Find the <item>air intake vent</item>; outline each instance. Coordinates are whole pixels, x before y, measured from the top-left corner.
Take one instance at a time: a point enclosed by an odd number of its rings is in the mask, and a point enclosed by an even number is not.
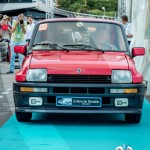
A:
[[[48,75],[48,82],[53,83],[111,83],[111,76],[105,76],[89,75]]]

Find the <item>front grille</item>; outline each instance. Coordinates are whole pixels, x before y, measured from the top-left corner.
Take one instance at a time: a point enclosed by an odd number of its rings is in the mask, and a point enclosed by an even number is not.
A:
[[[69,93],[69,88],[67,87],[53,87],[53,93]]]
[[[111,76],[105,75],[107,76],[101,75],[48,75],[47,81],[51,83],[111,83]]]
[[[104,88],[100,88],[90,87],[53,87],[53,93],[59,93],[57,94],[62,93],[67,94],[65,93],[69,94],[73,94],[75,93],[78,94],[76,93],[81,94],[104,94],[105,92]]]

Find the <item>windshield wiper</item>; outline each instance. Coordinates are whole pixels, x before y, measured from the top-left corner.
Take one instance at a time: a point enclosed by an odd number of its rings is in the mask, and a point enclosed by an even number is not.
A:
[[[39,43],[33,44],[33,48],[34,47],[38,45],[42,45],[45,46],[46,45],[50,47],[51,48],[55,49],[59,48],[64,50],[69,51],[68,49],[64,47],[59,45],[59,44],[48,42],[43,42]]]
[[[70,47],[68,46],[77,48],[80,47],[82,49],[92,48],[89,50],[93,49],[97,51],[101,51],[103,54],[105,51],[94,46],[83,44],[74,44],[70,45],[62,45],[65,47]]]

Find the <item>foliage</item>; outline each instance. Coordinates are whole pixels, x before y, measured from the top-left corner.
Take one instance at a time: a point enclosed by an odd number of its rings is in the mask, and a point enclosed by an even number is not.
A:
[[[87,12],[88,14],[99,15],[103,15],[103,12],[97,9],[92,9],[94,10],[88,10]]]
[[[58,0],[59,5],[61,6],[58,6],[62,9],[75,12],[85,13],[97,15],[104,15],[111,16],[115,16],[116,12],[117,14],[118,4],[118,0]],[[105,7],[105,10],[102,9],[102,7]]]

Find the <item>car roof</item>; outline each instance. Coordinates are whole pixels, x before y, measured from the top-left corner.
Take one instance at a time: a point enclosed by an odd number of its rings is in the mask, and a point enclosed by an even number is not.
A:
[[[52,18],[50,19],[45,19],[41,21],[39,21],[39,23],[52,22],[67,21],[65,22],[70,21],[81,21],[96,22],[111,23],[112,23],[116,24],[121,25],[121,22],[120,22],[113,20],[100,19],[94,18]]]

